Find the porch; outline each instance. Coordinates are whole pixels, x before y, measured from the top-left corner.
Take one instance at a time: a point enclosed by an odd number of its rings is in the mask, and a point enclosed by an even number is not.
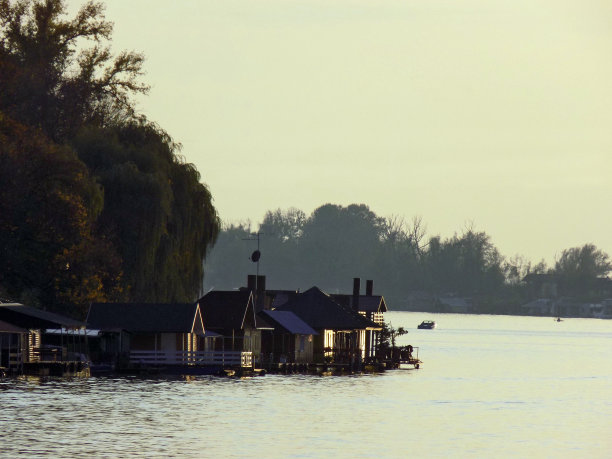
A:
[[[176,351],[149,350],[147,351],[136,350],[132,350],[129,354],[130,364],[153,365],[174,365],[197,366],[213,366],[230,367],[253,368],[253,353],[249,351]]]

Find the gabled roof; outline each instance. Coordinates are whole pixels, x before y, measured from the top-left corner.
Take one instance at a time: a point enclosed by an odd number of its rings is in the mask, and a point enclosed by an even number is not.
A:
[[[384,297],[380,295],[360,295],[359,298],[358,311],[377,313],[381,312],[383,313],[388,311]],[[331,294],[330,296],[336,301],[344,306],[349,307],[352,305],[353,299],[353,295],[347,294]]]
[[[92,303],[88,312],[87,323],[89,328],[107,331],[124,330],[129,332],[186,333],[197,332],[203,330],[202,317],[197,303],[180,303],[176,304],[160,303]]]
[[[248,325],[255,327],[255,314],[254,309],[253,296],[251,292],[247,290],[242,290],[238,291],[212,291],[208,293],[198,301],[205,321],[206,328],[217,330],[240,330],[244,328]]]
[[[17,303],[2,303],[0,306],[0,319],[22,328],[35,329],[59,328],[63,327],[68,328],[81,328],[85,326],[85,323],[61,315]]]
[[[275,310],[289,311],[293,312],[309,325],[316,330],[330,329],[337,330],[380,329],[378,325],[372,322],[356,312],[349,308],[341,305],[335,301],[329,296],[316,287],[312,288],[298,295],[283,305],[279,307]]]
[[[0,321],[0,333],[21,334],[27,334],[28,330],[22,328],[6,322],[2,321]]]
[[[268,323],[271,323],[274,327],[275,331],[280,331],[300,335],[318,335],[318,333],[291,311],[271,310],[264,310],[259,313],[264,316]]]
[[[383,296],[373,296],[361,295],[359,298],[359,311],[372,312],[377,313],[381,313],[387,312],[387,307],[385,302]]]
[[[271,304],[271,308],[274,309],[284,304],[291,299],[297,296],[300,292],[293,290],[285,290],[269,291],[269,290],[265,293],[274,297]]]

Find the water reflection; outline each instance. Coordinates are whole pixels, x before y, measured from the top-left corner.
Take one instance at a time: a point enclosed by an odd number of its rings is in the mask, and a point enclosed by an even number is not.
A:
[[[474,316],[436,319],[441,328],[433,331],[411,331],[406,340],[419,345],[425,365],[418,371],[396,371],[375,375],[343,376],[272,375],[240,379],[199,376],[169,378],[105,377],[84,379],[24,378],[0,380],[1,456],[106,457],[377,457],[488,456],[606,457],[610,449],[612,367],[612,321],[608,330],[569,324],[567,335],[558,330],[543,334],[549,323]],[[397,326],[419,324],[421,317],[396,312],[392,322]]]

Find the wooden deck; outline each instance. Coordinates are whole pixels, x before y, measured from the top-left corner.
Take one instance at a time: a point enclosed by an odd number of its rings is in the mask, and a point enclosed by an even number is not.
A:
[[[234,351],[130,351],[130,363],[144,365],[178,365],[201,366],[238,367],[251,368],[253,365],[253,361],[252,352]]]

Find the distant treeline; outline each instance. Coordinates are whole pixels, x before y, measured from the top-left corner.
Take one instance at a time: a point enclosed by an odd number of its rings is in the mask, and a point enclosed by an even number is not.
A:
[[[375,293],[382,294],[395,309],[405,308],[411,295],[421,293],[430,298],[445,296],[468,297],[482,310],[512,312],[532,294],[523,280],[530,274],[553,274],[560,284],[558,294],[586,299],[596,295],[593,289],[597,279],[607,275],[612,266],[608,255],[591,244],[564,250],[553,267],[548,267],[544,261],[534,264],[519,255],[509,259],[502,256],[486,233],[469,227],[449,238],[443,239],[439,236],[427,236],[425,224],[418,216],[409,221],[399,217],[382,218],[363,204],[345,206],[325,204],[308,216],[303,211],[296,209],[269,211],[256,229],[249,224],[232,224],[223,228],[206,264],[205,288],[227,289],[236,288],[246,283],[246,273],[256,273],[256,265],[248,258],[257,247],[255,232],[259,232],[261,254],[259,271],[267,276],[266,287],[273,289],[305,289],[315,285],[329,292],[351,292],[353,277],[374,280]]]
[[[178,155],[179,148],[165,131],[136,112],[131,97],[149,90],[139,79],[142,73],[143,55],[125,51],[113,56],[106,44],[111,38],[112,24],[104,19],[102,3],[87,2],[73,18],[66,18],[64,2],[60,0],[0,1],[0,299],[17,301],[83,317],[90,301],[192,301],[202,289],[203,263],[208,247],[215,241],[220,224],[207,187],[201,183],[198,171]]]

